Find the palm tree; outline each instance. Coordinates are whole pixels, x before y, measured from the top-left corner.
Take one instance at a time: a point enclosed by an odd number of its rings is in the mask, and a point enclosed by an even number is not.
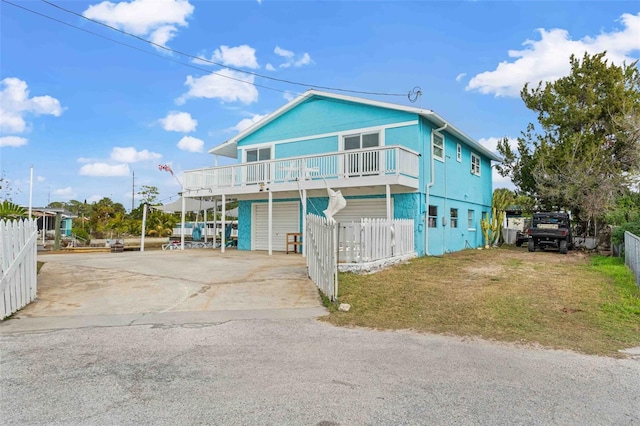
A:
[[[19,219],[27,217],[27,212],[25,208],[18,205],[10,201],[6,200],[0,203],[0,219],[10,220],[15,219]]]

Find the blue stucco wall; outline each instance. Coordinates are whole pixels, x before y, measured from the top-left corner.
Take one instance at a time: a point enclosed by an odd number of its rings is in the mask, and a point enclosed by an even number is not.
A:
[[[238,147],[275,141],[350,130],[360,128],[386,125],[398,122],[417,120],[416,114],[342,101],[314,97],[287,112],[272,122],[244,138],[238,142]]]
[[[300,156],[304,156],[339,151],[339,141],[337,136],[333,136],[331,137],[317,138],[275,145],[275,158],[286,158]]]

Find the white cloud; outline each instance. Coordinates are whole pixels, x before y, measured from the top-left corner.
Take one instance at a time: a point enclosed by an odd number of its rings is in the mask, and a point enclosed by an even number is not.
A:
[[[492,167],[492,176],[493,188],[503,188],[514,189],[515,186],[509,177],[504,177],[500,175],[497,171],[495,167]],[[485,147],[498,155],[501,155],[496,151],[497,143],[504,138],[492,137],[488,138],[481,138],[477,141]],[[516,149],[517,145],[517,138],[508,137],[509,146],[514,150]]]
[[[187,133],[191,132],[196,130],[197,124],[197,120],[193,119],[189,113],[172,111],[164,118],[159,120],[165,130],[169,131],[173,131]]]
[[[252,117],[243,119],[234,126],[229,129],[237,132],[241,132],[249,127],[267,116],[267,114],[263,115],[258,114],[254,114]]]
[[[271,63],[267,63],[265,67],[266,70],[269,71],[275,71],[276,69]]]
[[[5,78],[0,83],[0,131],[10,133],[21,133],[25,131],[27,127],[24,116],[30,113],[34,115],[52,115],[57,117],[61,115],[63,110],[58,100],[50,96],[38,96],[29,98],[29,91],[26,82],[17,78]]]
[[[464,78],[467,74],[468,73],[459,73],[456,77],[455,79],[457,83],[458,82]]]
[[[303,53],[297,60],[295,53],[292,51],[281,48],[277,45],[274,50],[275,54],[285,59],[286,61],[278,66],[281,68],[288,68],[292,66],[297,67],[303,66],[309,64],[313,62],[308,52]]]
[[[303,66],[308,64],[312,62],[309,54],[305,52],[301,58],[296,61],[295,60],[294,66],[297,67]]]
[[[278,46],[276,46],[273,52],[279,56],[286,58],[293,58],[294,56],[294,52],[284,49],[283,49]]]
[[[113,3],[108,0],[91,6],[83,12],[84,16],[104,23],[139,36],[147,37],[152,41],[164,47],[168,41],[173,38],[179,27],[189,26],[186,20],[193,13],[194,7],[188,0],[134,0],[130,2]]]
[[[36,179],[37,182],[42,182],[46,181],[46,178],[42,176],[37,176]]]
[[[581,58],[585,52],[592,54],[607,51],[607,57],[612,63],[620,64],[624,61],[631,63],[634,59],[631,54],[640,50],[640,14],[623,14],[620,19],[623,28],[601,33],[594,37],[586,36],[579,40],[572,40],[568,32],[563,29],[539,29],[540,40],[527,40],[522,44],[526,47],[521,50],[508,50],[508,57],[515,58],[512,62],[506,61],[499,63],[495,70],[480,73],[469,80],[466,90],[476,90],[484,94],[493,94],[497,96],[518,96],[525,83],[536,85],[540,82],[550,82],[567,75],[570,71],[569,57],[572,53]]]
[[[203,152],[204,141],[200,139],[193,137],[189,136],[185,136],[178,142],[177,147],[182,150],[192,152]]]
[[[87,203],[91,204],[99,201],[104,198],[102,195],[92,195],[86,199]]]
[[[224,68],[221,70],[202,77],[197,77],[187,76],[185,84],[189,89],[187,93],[176,99],[176,103],[183,104],[188,98],[206,98],[211,99],[216,98],[220,99],[224,102],[233,102],[237,101],[248,104],[258,101],[258,92],[256,88],[253,84],[254,80],[254,76]]]
[[[3,136],[5,137],[0,137],[0,147],[19,147],[27,144],[28,142],[29,141],[25,138],[16,136]]]
[[[243,45],[232,47],[221,45],[220,48],[216,49],[211,57],[210,61],[220,63],[224,65],[235,67],[244,67],[254,69],[260,68],[255,54],[256,50],[248,45]],[[202,61],[195,59],[194,62],[202,64],[207,64],[212,65],[208,62]],[[206,58],[202,57],[200,58],[204,59]]]
[[[111,165],[104,163],[91,163],[85,165],[80,168],[79,174],[86,176],[112,177],[121,176],[126,176],[130,175],[130,172],[128,164],[121,164]]]
[[[288,101],[295,99],[296,95],[288,91],[285,91],[283,95],[283,98]]]
[[[72,199],[76,197],[77,195],[70,186],[65,188],[63,188],[57,189],[53,191],[53,195],[68,198],[68,199]]]
[[[125,163],[132,163],[150,160],[160,159],[162,155],[157,153],[151,152],[147,150],[138,151],[133,147],[113,147],[111,154],[111,159],[118,162]]]

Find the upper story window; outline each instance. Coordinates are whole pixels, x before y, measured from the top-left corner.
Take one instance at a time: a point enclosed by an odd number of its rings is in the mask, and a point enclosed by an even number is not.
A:
[[[254,162],[267,160],[271,160],[271,147],[261,148],[246,150],[246,162]]]
[[[481,172],[481,160],[479,156],[475,154],[471,153],[471,173],[477,176],[480,176]]]
[[[444,161],[444,139],[442,135],[434,132],[433,137],[433,154],[434,158]]]
[[[460,144],[458,142],[456,152],[456,156],[457,162],[461,162],[462,160],[462,148]]]
[[[380,145],[379,140],[379,133],[374,133],[364,134],[350,135],[344,137],[344,150],[355,150],[367,148],[375,147]]]

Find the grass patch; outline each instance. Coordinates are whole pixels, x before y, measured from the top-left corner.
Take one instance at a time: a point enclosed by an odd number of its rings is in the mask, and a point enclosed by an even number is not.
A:
[[[37,261],[37,274],[39,274],[41,269],[45,262]]]
[[[441,257],[424,257],[373,275],[339,274],[339,302],[351,304],[350,312],[338,312],[334,304],[330,315],[324,319],[336,325],[369,327],[379,329],[412,329],[416,331],[479,337],[509,342],[536,343],[550,348],[568,349],[590,354],[618,356],[618,350],[640,344],[640,291],[635,284],[633,276],[619,259],[588,256],[576,251],[563,256],[555,252],[528,253],[525,249],[468,250]]]

